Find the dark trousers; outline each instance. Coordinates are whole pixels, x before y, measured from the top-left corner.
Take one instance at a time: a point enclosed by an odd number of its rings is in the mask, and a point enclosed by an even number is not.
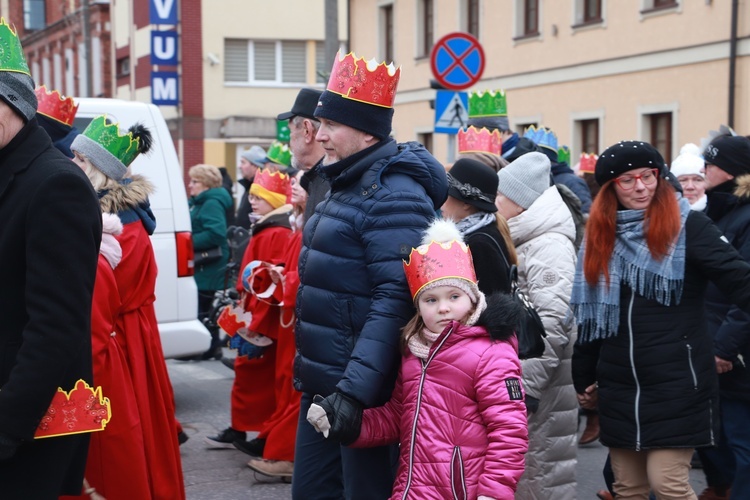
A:
[[[746,498],[750,491],[750,425],[750,402],[742,400],[732,399],[723,397],[720,402],[721,414],[722,433],[719,447],[711,449],[701,450],[701,458],[704,462],[708,484],[714,486],[720,486],[731,485],[732,489],[731,499]]]
[[[294,470],[292,484],[292,498],[299,500],[339,500],[343,498],[350,500],[383,500],[390,497],[392,490],[398,458],[398,449],[396,445],[382,447],[357,449],[345,447],[334,441],[325,439],[305,418],[312,401],[312,394],[302,393],[295,451]]]

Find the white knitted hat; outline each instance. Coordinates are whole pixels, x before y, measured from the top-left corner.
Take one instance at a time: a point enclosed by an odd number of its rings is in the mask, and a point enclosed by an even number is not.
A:
[[[692,143],[687,143],[681,148],[680,153],[671,164],[670,170],[673,175],[678,178],[684,175],[699,175],[705,178],[704,167],[704,161],[698,146]]]
[[[521,156],[498,172],[498,192],[524,209],[528,209],[550,186],[550,176],[551,164],[549,159],[545,154],[537,152],[530,152]]]

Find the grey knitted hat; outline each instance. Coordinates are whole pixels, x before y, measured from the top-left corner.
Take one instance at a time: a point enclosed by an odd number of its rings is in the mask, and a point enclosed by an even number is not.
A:
[[[549,158],[545,154],[538,152],[530,152],[518,158],[498,172],[498,192],[523,208],[528,209],[550,186],[550,172],[551,166]]]
[[[23,118],[25,123],[35,116],[37,109],[37,100],[34,91],[34,83],[31,77],[22,73],[10,71],[0,71],[0,98],[6,103]]]

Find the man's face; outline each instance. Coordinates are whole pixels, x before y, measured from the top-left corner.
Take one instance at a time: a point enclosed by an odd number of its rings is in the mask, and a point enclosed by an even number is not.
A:
[[[301,157],[305,155],[305,149],[306,145],[304,140],[305,130],[304,122],[302,117],[296,116],[289,120],[290,137],[289,142],[289,148],[293,156],[293,159]],[[299,168],[296,164],[294,168]]]
[[[322,144],[325,154],[323,161],[323,165],[329,165],[340,161],[356,153],[365,149],[374,143],[372,141],[373,136],[343,124],[322,118],[319,119],[321,124],[316,136],[316,140]]]
[[[4,148],[18,133],[23,128],[24,124],[23,119],[7,104],[4,101],[0,100],[0,149]]]
[[[245,179],[249,180],[253,179],[257,171],[258,167],[243,157],[241,157],[239,167],[242,175]]]
[[[734,178],[735,177],[713,164],[707,163],[705,165],[705,189],[709,190]]]

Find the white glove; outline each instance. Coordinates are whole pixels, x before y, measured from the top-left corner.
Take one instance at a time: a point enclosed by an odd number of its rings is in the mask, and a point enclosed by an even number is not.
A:
[[[331,426],[328,419],[326,411],[320,405],[313,403],[308,410],[306,418],[309,423],[314,427],[316,431],[323,434],[326,439],[328,437]]]

